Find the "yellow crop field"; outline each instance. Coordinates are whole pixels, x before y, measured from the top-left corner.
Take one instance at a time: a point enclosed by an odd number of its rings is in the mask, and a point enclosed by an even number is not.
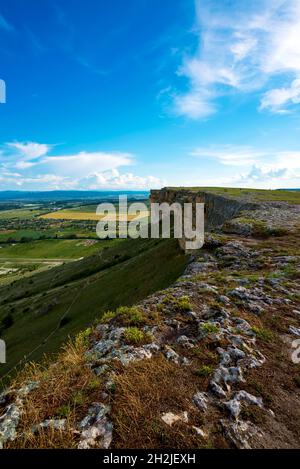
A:
[[[70,210],[58,210],[60,211],[45,214],[40,216],[40,218],[47,219],[71,220],[87,220],[98,221],[104,218],[104,215],[99,215],[95,213],[89,212],[78,212]],[[127,215],[127,220],[130,221],[136,219],[144,218],[150,215],[148,211],[143,211],[136,215]],[[125,221],[125,214],[119,213],[117,216],[117,221]],[[114,220],[113,216],[109,216],[106,220]]]

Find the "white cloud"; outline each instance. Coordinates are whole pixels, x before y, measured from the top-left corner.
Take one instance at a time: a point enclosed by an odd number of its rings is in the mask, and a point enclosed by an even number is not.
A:
[[[124,173],[122,174],[116,169],[104,172],[99,172],[89,176],[85,181],[83,180],[80,181],[80,185],[89,187],[91,189],[95,189],[100,187],[104,189],[108,188],[113,189],[143,189],[160,188],[167,183],[163,180],[153,176],[149,176],[143,177],[135,175],[132,173]]]
[[[266,149],[259,149],[249,146],[221,145],[217,145],[204,148],[197,148],[189,154],[204,160],[214,159],[222,166],[216,169],[216,173],[223,174],[219,177],[215,176],[214,185],[241,187],[266,188],[292,188],[299,187],[300,179],[300,151],[277,151]],[[225,167],[227,167],[226,175],[231,168],[231,174],[228,176],[222,175],[225,173]],[[206,181],[205,185],[211,185],[213,181]]]
[[[289,104],[296,104],[300,103],[300,79],[297,79],[292,82],[290,87],[286,88],[280,88],[271,90],[265,93],[261,101],[260,110],[268,109],[276,113],[282,113],[287,112],[285,107]]]
[[[249,146],[222,145],[212,145],[206,148],[201,147],[197,148],[190,153],[193,156],[204,158],[212,158],[216,160],[225,165],[238,166],[253,164],[262,157],[266,156],[266,152],[256,150]]]
[[[93,189],[97,190],[106,189],[147,189],[161,187],[165,182],[153,176],[139,176],[129,172],[120,173],[119,167],[133,166],[134,158],[132,154],[124,152],[90,152],[84,151],[69,155],[54,155],[49,154],[53,146],[34,142],[15,142],[2,145],[0,152],[0,189],[17,186],[23,189]]]
[[[203,158],[212,158],[218,160],[222,165],[237,166],[254,165],[258,163],[268,170],[284,168],[293,169],[300,169],[300,151],[278,151],[266,149],[259,149],[249,146],[244,146],[225,144],[227,145],[213,145],[206,147],[199,147],[190,152],[190,155]]]
[[[40,165],[46,165],[51,170],[58,174],[68,177],[85,177],[93,173],[106,171],[123,166],[131,165],[133,162],[133,156],[128,153],[87,152],[83,151],[79,153],[71,155],[51,156],[47,156],[40,161]]]
[[[184,57],[183,62],[178,71],[178,75],[186,78],[189,91],[175,94],[174,113],[192,118],[201,118],[211,114],[217,110],[215,102],[219,97],[233,93],[249,93],[257,90],[262,92],[261,109],[274,112],[283,111],[288,107],[299,103],[300,57],[300,43],[299,39],[300,23],[300,0],[259,0],[245,3],[238,0],[232,0],[228,3],[217,0],[195,0],[196,10],[196,18],[195,33],[198,38],[198,46],[196,52],[192,55]],[[272,84],[274,80],[289,83],[286,87],[276,87]]]
[[[185,115],[192,119],[196,119],[209,116],[215,112],[215,106],[209,102],[208,95],[204,89],[198,89],[185,95],[177,96],[174,101],[175,107],[175,112],[179,115]]]
[[[266,167],[258,165],[254,165],[251,170],[246,173],[241,174],[235,178],[235,185],[242,186],[246,186],[254,188],[267,188],[271,189],[284,188],[295,188],[299,187],[300,177],[300,171],[293,170],[286,168],[273,168],[267,169]]]
[[[33,159],[45,155],[49,152],[52,147],[50,145],[37,143],[35,142],[13,142],[11,143],[7,143],[6,146],[7,146],[13,150],[16,150],[18,155],[19,153],[23,158],[24,159]]]

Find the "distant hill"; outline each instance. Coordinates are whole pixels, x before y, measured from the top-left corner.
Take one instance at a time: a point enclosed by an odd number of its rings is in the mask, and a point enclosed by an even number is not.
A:
[[[57,190],[55,191],[31,191],[33,192],[25,191],[0,191],[0,201],[9,201],[14,200],[25,201],[45,201],[52,200],[56,201],[61,200],[68,200],[107,199],[117,199],[121,195],[127,195],[131,199],[146,199],[149,195],[148,191],[76,191],[77,190],[71,191]]]

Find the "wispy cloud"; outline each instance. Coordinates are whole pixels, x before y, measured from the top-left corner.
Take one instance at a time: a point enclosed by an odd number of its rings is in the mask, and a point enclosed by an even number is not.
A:
[[[295,79],[288,88],[281,88],[273,89],[265,93],[261,101],[260,109],[262,110],[267,109],[275,113],[284,113],[288,112],[288,106],[291,104],[300,104],[300,79]]]
[[[201,158],[212,158],[225,165],[236,166],[241,166],[245,165],[254,164],[262,158],[269,155],[269,154],[263,151],[256,150],[249,146],[239,146],[227,144],[228,145],[212,145],[206,148],[200,147],[196,148],[191,152],[191,156],[195,156]]]
[[[300,27],[300,0],[261,0],[245,3],[238,0],[233,0],[227,3],[216,0],[195,0],[196,16],[195,33],[198,38],[198,46],[194,55],[185,56],[177,74],[187,80],[188,90],[183,93],[177,92],[174,102],[174,112],[191,118],[205,117],[217,111],[217,98],[233,93],[250,93],[254,91],[261,93],[261,102],[260,109],[275,112],[281,112],[300,102],[300,46],[299,35]],[[276,87],[272,84],[276,80],[286,81],[284,86]]]
[[[40,157],[47,154],[53,146],[46,144],[42,144],[34,142],[12,142],[7,144],[4,146],[15,152],[16,156],[20,156],[24,159],[32,159]]]
[[[14,31],[14,27],[7,21],[1,13],[0,14],[0,31],[1,29],[8,32]]]
[[[277,151],[266,149],[260,149],[249,146],[221,145],[216,145],[205,148],[197,148],[190,153],[192,156],[206,160],[212,159],[221,165],[220,170],[223,173],[226,166],[232,169],[231,176],[216,179],[215,183],[222,185],[246,186],[266,188],[295,187],[299,187],[300,177],[300,151]]]

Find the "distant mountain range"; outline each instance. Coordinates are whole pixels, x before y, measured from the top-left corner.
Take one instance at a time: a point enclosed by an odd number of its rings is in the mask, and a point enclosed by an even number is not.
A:
[[[63,200],[83,200],[91,199],[89,200],[116,199],[121,195],[127,195],[131,199],[143,199],[148,198],[150,192],[146,191],[78,191],[56,190],[54,191],[31,191],[33,192],[25,191],[0,191],[0,201],[10,201],[14,200],[25,201],[45,201],[52,200],[56,201]]]

